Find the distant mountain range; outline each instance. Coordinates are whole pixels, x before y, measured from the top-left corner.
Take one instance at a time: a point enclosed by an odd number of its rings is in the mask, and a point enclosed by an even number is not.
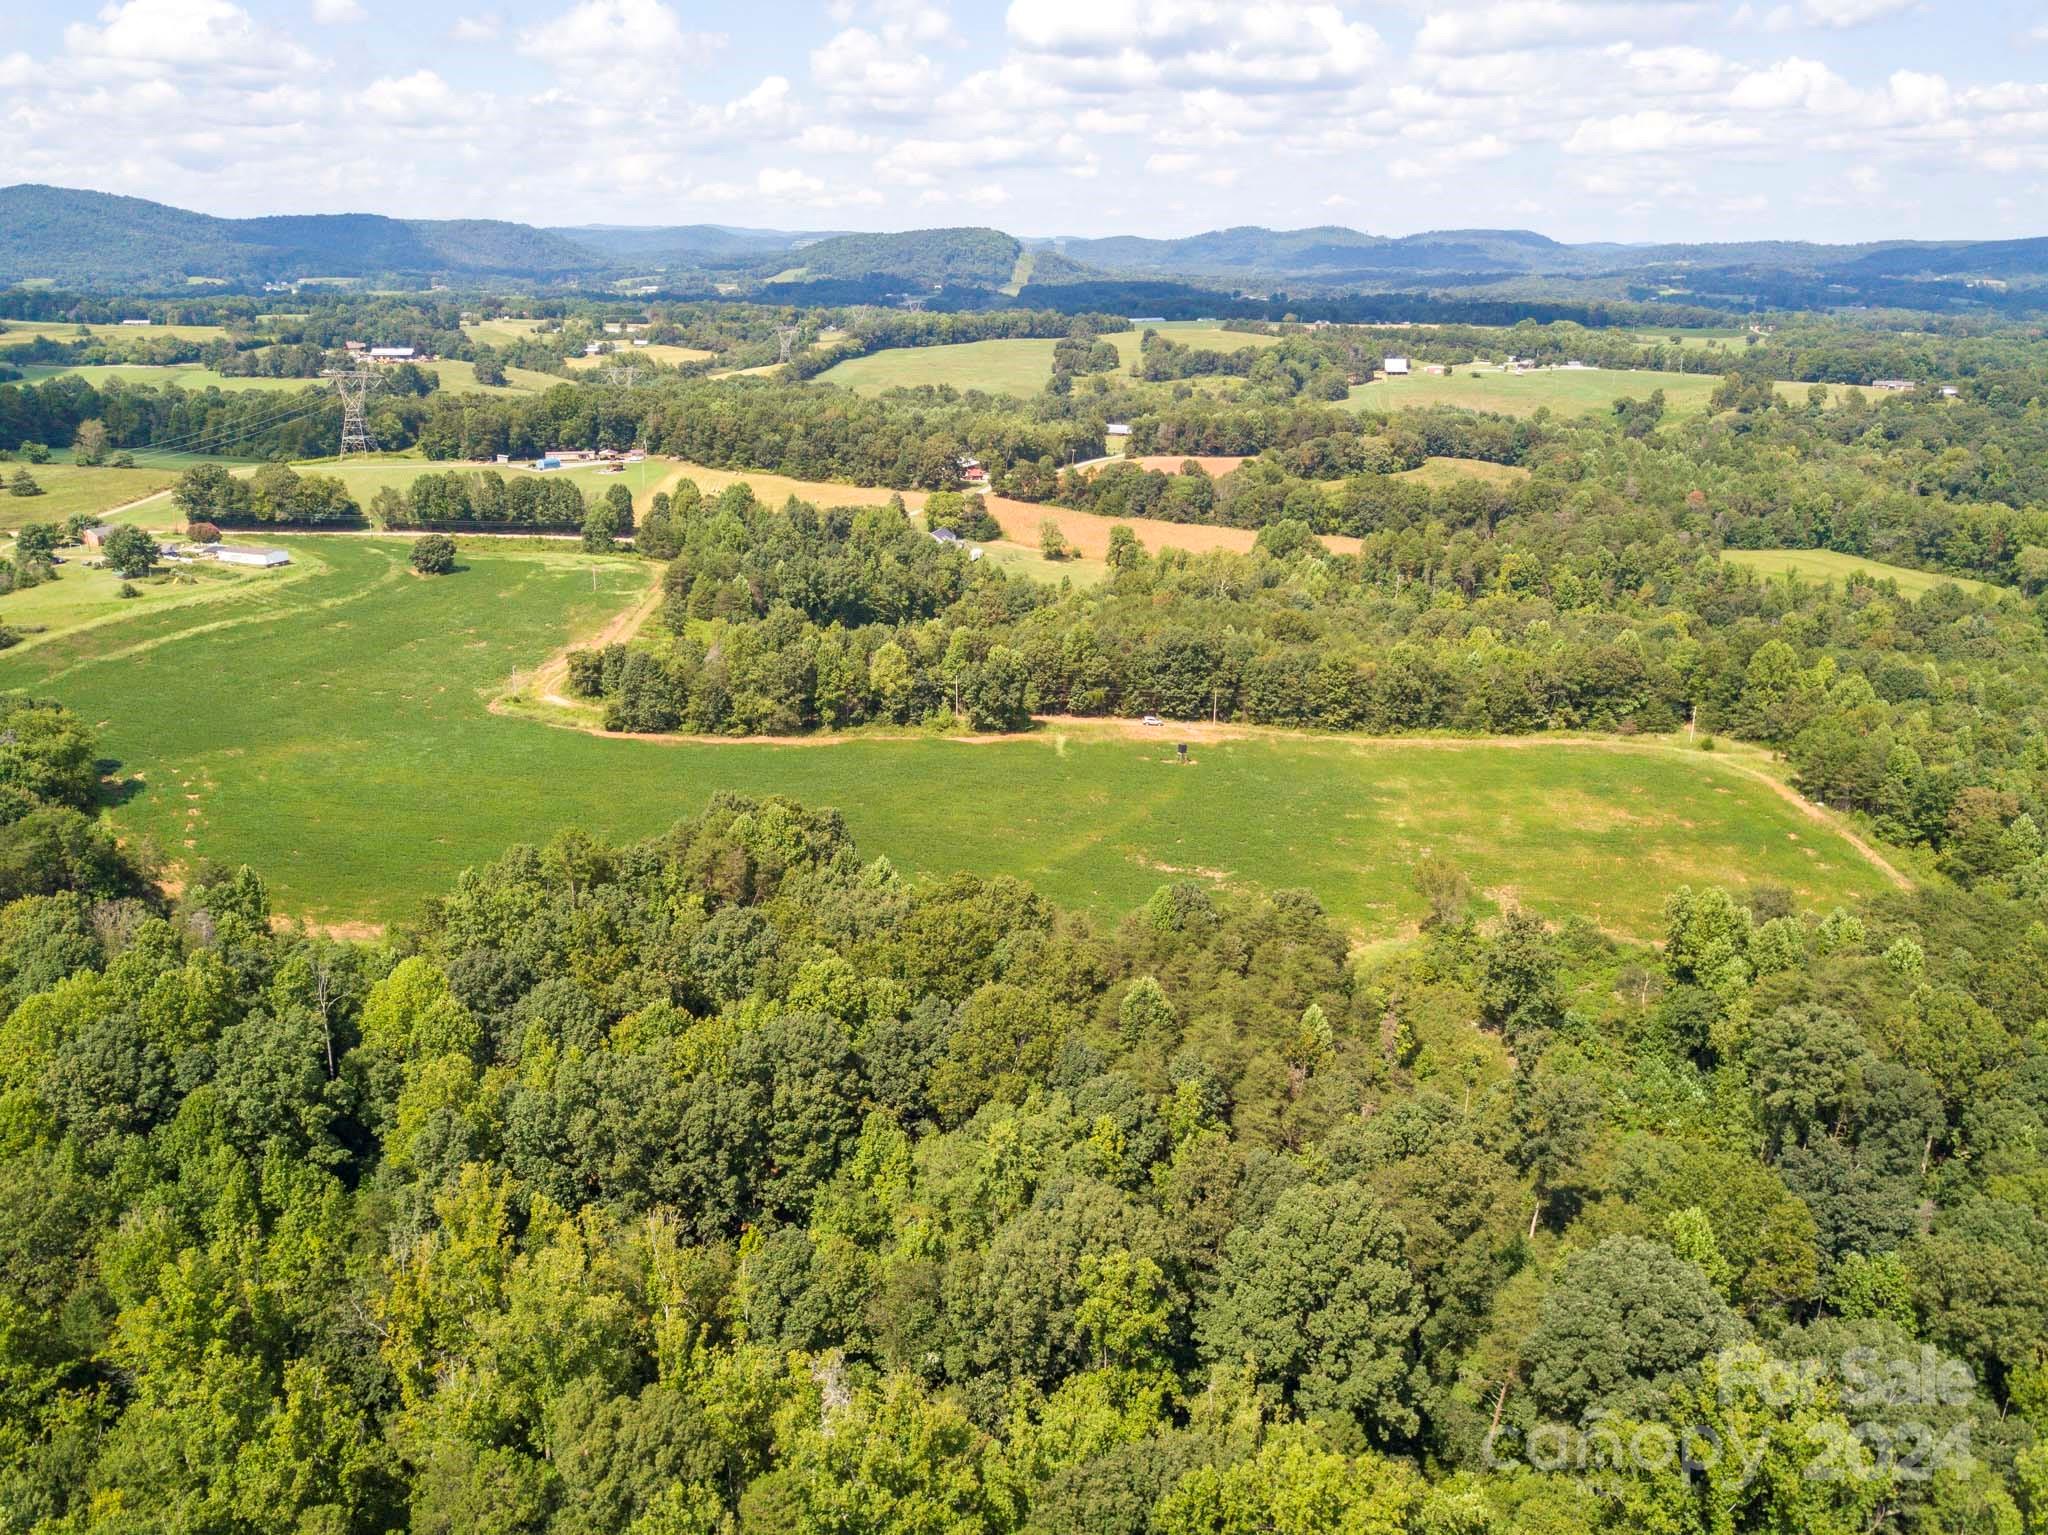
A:
[[[717,225],[539,227],[497,220],[419,220],[360,214],[219,218],[130,197],[27,184],[0,188],[0,283],[39,280],[88,289],[163,289],[200,279],[242,286],[318,277],[601,288],[622,282],[692,291],[836,301],[945,293],[952,302],[1001,302],[1007,295],[1078,288],[1098,290],[1105,306],[1178,286],[1183,293],[1327,294],[1407,291],[1642,300],[1684,293],[1727,306],[1866,302],[1954,308],[2012,288],[2048,295],[2048,239],[1831,245],[1794,242],[1634,245],[1566,244],[1526,230],[1467,229],[1387,237],[1330,225],[1285,231],[1241,226],[1172,240],[1138,236],[1026,238],[987,228],[949,228],[885,234],[757,229]]]

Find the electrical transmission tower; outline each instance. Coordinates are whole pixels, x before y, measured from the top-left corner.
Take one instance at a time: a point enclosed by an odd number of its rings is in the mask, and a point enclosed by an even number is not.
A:
[[[800,327],[793,325],[777,326],[777,336],[780,354],[779,363],[786,364],[791,360],[794,344],[800,333]]]
[[[340,441],[340,455],[345,457],[353,453],[369,454],[377,452],[377,446],[368,426],[365,408],[366,397],[375,386],[376,376],[372,371],[358,368],[350,370],[329,370],[327,376],[332,377],[343,406],[343,418]]]
[[[604,370],[607,383],[621,384],[630,389],[637,380],[639,369],[633,365],[614,365]]]

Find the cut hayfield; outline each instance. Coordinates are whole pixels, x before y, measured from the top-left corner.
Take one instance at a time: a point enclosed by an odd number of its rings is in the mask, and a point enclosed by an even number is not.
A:
[[[1394,477],[1426,484],[1436,488],[1446,487],[1467,480],[1478,480],[1484,483],[1503,487],[1516,484],[1528,478],[1529,471],[1519,466],[1505,465],[1483,460],[1447,456],[1431,458],[1417,468],[1399,473]]]
[[[1916,599],[1944,585],[1953,584],[1976,596],[1996,598],[2012,589],[1982,580],[1887,564],[1848,553],[1810,549],[1727,549],[1721,557],[1729,563],[1745,566],[1768,578],[1791,576],[1813,584],[1832,582],[1844,586],[1853,574],[1873,580],[1895,582],[1902,596]]]
[[[1222,550],[1249,552],[1257,541],[1254,530],[1133,518],[1114,518],[1087,512],[990,496],[985,498],[988,509],[1011,541],[1036,545],[1041,523],[1049,518],[1057,522],[1068,542],[1085,558],[1100,559],[1107,553],[1111,528],[1121,523],[1131,528],[1142,546],[1152,553],[1169,547],[1199,553]],[[1356,554],[1362,546],[1358,538],[1326,534],[1321,541],[1336,554]]]

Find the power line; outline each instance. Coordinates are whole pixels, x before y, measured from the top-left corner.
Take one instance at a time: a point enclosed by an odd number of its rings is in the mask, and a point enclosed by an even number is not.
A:
[[[365,410],[365,400],[377,381],[375,374],[361,367],[345,371],[335,370],[325,375],[332,378],[343,405],[343,418],[340,440],[339,456],[345,458],[352,453],[373,453],[377,451],[375,440],[368,426]]]
[[[212,424],[138,448],[120,449],[139,459],[216,451],[254,436],[318,414],[324,409],[324,401],[307,405],[298,405],[271,415],[237,421]]]

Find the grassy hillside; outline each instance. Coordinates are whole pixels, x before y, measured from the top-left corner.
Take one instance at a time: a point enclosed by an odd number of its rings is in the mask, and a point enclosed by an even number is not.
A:
[[[601,269],[605,258],[553,234],[523,224],[488,220],[400,220],[372,214],[286,215],[247,219],[222,219],[137,198],[27,184],[0,188],[0,281],[40,277],[89,287],[174,282],[193,275],[239,281],[281,278],[451,274],[544,277]]]
[[[1816,583],[1828,581],[1844,584],[1853,575],[1896,582],[1902,595],[1916,598],[1945,584],[1953,584],[1978,595],[1995,595],[2008,589],[1988,582],[1882,563],[1855,555],[1826,550],[1800,549],[1747,550],[1730,548],[1721,556],[1730,563],[1746,566],[1765,576],[1792,576]]]
[[[931,347],[893,348],[840,362],[813,380],[876,395],[895,387],[950,386],[956,389],[1027,395],[1041,391],[1051,377],[1055,341],[1048,339],[1005,339]],[[1228,331],[1214,324],[1171,322],[1152,326],[1176,342],[1197,349],[1226,351],[1277,344],[1278,337],[1256,333]],[[1108,335],[1126,367],[1138,358],[1143,332],[1134,330]]]
[[[1312,887],[1343,922],[1368,935],[1398,932],[1420,912],[1409,870],[1425,848],[1453,855],[1485,890],[1505,889],[1539,911],[1564,902],[1626,932],[1655,932],[1664,891],[1682,882],[1778,883],[1817,905],[1881,888],[1881,876],[1846,845],[1721,755],[1609,743],[1375,743],[1265,733],[1197,743],[1190,766],[1175,765],[1172,746],[1189,731],[1086,726],[986,744],[927,738],[851,738],[839,744],[669,744],[596,737],[489,712],[489,698],[571,635],[591,632],[647,590],[651,567],[627,558],[466,542],[457,576],[423,581],[408,573],[403,539],[295,539],[294,555],[319,563],[296,583],[255,587],[233,603],[145,613],[0,656],[0,685],[56,695],[101,726],[103,745],[132,789],[117,822],[177,860],[210,855],[261,867],[281,910],[328,920],[392,920],[513,840],[540,840],[571,824],[605,837],[652,833],[723,787],[786,793],[843,809],[864,847],[913,870],[1019,874],[1052,897],[1109,918],[1172,877]]]

